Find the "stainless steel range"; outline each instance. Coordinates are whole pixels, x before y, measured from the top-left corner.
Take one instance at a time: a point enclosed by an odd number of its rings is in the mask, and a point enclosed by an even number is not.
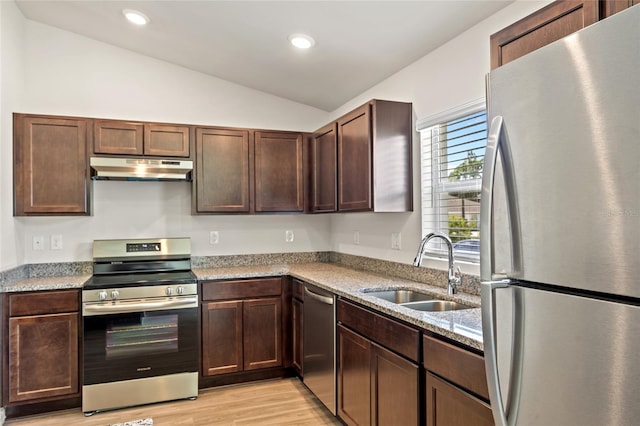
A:
[[[190,238],[171,238],[167,239],[97,240],[93,242],[93,260],[94,274],[82,291],[83,307],[84,364],[82,409],[86,416],[105,410],[170,400],[197,397],[198,385],[198,307],[197,280],[191,269]]]

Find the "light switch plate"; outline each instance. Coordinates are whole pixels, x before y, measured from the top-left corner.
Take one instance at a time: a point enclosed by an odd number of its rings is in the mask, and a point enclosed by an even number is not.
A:
[[[62,235],[58,234],[55,234],[50,236],[50,244],[51,250],[62,250],[63,246],[63,242]]]
[[[219,242],[219,232],[217,231],[210,231],[210,244],[213,245],[218,244]]]
[[[294,240],[294,231],[290,230],[286,230],[285,233],[285,241],[288,242],[293,242]]]

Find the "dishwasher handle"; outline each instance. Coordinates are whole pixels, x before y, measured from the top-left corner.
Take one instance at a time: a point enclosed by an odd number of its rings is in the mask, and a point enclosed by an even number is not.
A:
[[[333,297],[326,296],[316,293],[312,291],[307,287],[305,285],[304,291],[306,296],[308,296],[322,303],[329,305],[333,305],[334,301]]]

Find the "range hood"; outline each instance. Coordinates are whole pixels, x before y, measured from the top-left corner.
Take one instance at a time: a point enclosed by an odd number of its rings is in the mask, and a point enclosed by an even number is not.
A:
[[[189,160],[171,159],[153,159],[138,157],[123,158],[109,157],[90,157],[91,175],[92,179],[127,180],[145,180],[190,181],[193,168],[193,162]]]

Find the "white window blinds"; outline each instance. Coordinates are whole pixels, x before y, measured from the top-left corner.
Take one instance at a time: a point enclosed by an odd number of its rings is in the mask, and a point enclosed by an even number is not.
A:
[[[480,199],[482,172],[487,133],[485,102],[481,100],[444,113],[430,119],[419,121],[418,126],[421,136],[422,225],[423,236],[429,232],[441,232],[447,234],[454,243],[454,253],[456,258],[479,262],[479,247]],[[444,247],[437,244],[427,248],[429,252],[436,255],[442,254]]]

